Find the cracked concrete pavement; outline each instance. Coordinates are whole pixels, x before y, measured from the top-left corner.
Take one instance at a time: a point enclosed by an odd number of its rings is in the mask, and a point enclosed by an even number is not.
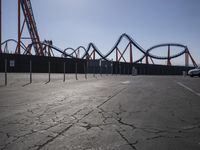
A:
[[[0,90],[0,149],[3,150],[17,149],[22,150],[31,149],[29,150],[64,149],[72,150],[81,149],[126,150],[150,150],[154,149],[165,150],[175,150],[179,149],[184,150],[200,150],[200,96],[197,95],[200,93],[200,78],[193,78],[178,76],[119,76],[103,75],[103,77],[98,75],[94,79],[91,74],[86,81],[83,75],[78,75],[79,80],[75,80],[74,75],[67,75],[66,83],[62,82],[62,74],[54,74],[50,83],[44,84],[47,79],[47,74],[33,74],[33,83],[28,85],[28,74],[8,74],[8,87],[3,86],[3,74],[0,74],[1,83]],[[194,90],[187,90],[190,88]]]

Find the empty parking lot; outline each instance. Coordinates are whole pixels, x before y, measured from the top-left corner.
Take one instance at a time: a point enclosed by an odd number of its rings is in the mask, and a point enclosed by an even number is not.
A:
[[[33,82],[29,84],[29,74],[8,74],[8,85],[4,87],[4,74],[0,74],[1,81],[0,92],[0,147],[2,150],[7,149],[20,149],[18,150],[29,149],[35,150],[44,149],[67,149],[71,150],[78,149],[105,149],[122,150],[127,149],[148,150],[157,149],[164,150],[168,149],[173,150],[179,149],[184,150],[192,149],[196,150],[200,149],[200,78],[194,78],[179,76],[141,76],[103,75],[102,77],[99,75],[88,75],[86,80],[84,75],[78,75],[78,80],[76,80],[74,75],[66,75],[66,82],[62,80],[63,74],[51,74],[51,82],[48,82],[48,74],[33,74]]]

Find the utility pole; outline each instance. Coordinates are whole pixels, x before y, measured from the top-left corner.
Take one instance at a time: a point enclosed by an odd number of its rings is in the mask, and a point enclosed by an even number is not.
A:
[[[0,53],[2,53],[2,45],[1,47],[2,39],[2,0],[0,0]]]

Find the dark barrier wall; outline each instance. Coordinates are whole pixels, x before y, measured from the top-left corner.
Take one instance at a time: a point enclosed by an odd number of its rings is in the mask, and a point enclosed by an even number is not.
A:
[[[83,73],[84,71],[84,67],[85,61],[80,59],[73,59],[63,58],[53,57],[35,56],[20,55],[12,54],[0,54],[0,72],[4,72],[5,64],[5,59],[7,59],[7,68],[8,72],[29,72],[30,70],[30,59],[32,63],[32,72],[34,72],[43,73],[48,72],[49,61],[50,63],[50,69],[52,73],[62,73],[64,70],[64,61],[65,63],[65,69],[66,73],[74,73],[76,69],[76,63],[77,65],[77,72],[79,73]],[[12,66],[13,64],[13,60],[14,62],[14,66]]]
[[[101,63],[101,68],[98,60],[92,61],[90,60],[88,63],[88,72],[91,73],[98,73],[100,72],[108,74],[131,74],[132,72],[132,70],[133,66],[136,70],[137,68],[137,73],[143,75],[182,75],[184,70],[185,71],[188,72],[188,70],[195,68],[193,67],[175,66],[158,65],[148,64],[133,64],[121,62],[114,62],[102,61]]]
[[[80,73],[85,73],[85,71],[88,73],[94,73],[115,74],[130,74],[132,73],[132,69],[133,67],[137,69],[138,74],[155,75],[181,75],[183,71],[187,71],[193,67],[172,66],[156,65],[148,64],[150,65],[144,64],[134,64],[119,62],[113,62],[103,61],[95,60],[96,61],[90,60],[88,61],[80,59],[73,59],[56,57],[34,56],[21,55],[11,54],[0,54],[0,72],[4,72],[5,64],[5,59],[7,59],[7,68],[8,72],[29,72],[30,70],[30,59],[32,63],[32,72],[44,73],[48,72],[48,64],[50,61],[51,71],[53,73],[62,73],[64,70],[64,61],[65,63],[65,69],[66,73],[75,73],[76,71],[76,65],[77,67],[77,72]]]

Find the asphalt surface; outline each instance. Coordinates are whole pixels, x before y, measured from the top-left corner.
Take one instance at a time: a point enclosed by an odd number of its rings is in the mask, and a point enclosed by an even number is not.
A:
[[[0,149],[27,150],[25,149],[36,150],[58,149],[77,150],[83,150],[87,149],[94,150],[155,150],[200,150],[200,78],[194,78],[178,76],[115,76],[107,75],[93,77],[93,75],[88,75],[87,81],[83,75],[78,75],[78,80],[76,80],[74,75],[66,75],[66,82],[62,81],[63,75],[59,74],[51,75],[51,81],[48,82],[48,74],[33,74],[33,83],[29,85],[29,78],[28,74],[8,74],[8,85],[4,87],[4,74],[0,74]]]

